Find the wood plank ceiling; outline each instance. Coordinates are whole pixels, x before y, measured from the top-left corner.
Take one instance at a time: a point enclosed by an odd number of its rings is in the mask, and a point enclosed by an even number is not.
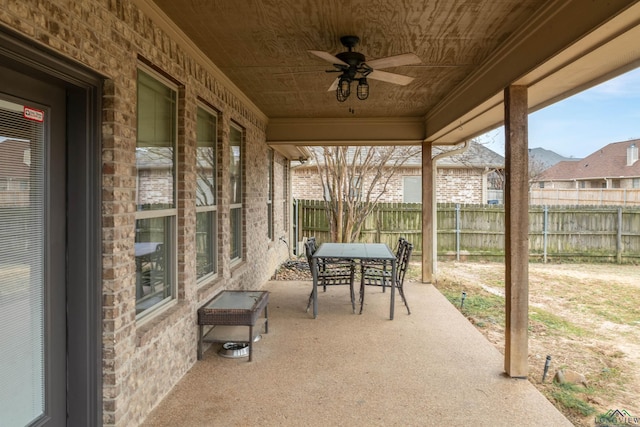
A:
[[[545,0],[503,0],[499,1],[457,0],[426,1],[422,0],[353,0],[331,1],[304,0],[222,1],[192,1],[155,0],[160,7],[245,94],[270,118],[285,117],[328,118],[352,116],[351,107],[359,117],[386,117],[392,111],[394,116],[423,116],[487,57],[543,4]],[[307,50],[320,50],[335,54],[346,50],[340,43],[341,35],[358,35],[361,40],[357,48],[368,60],[405,53],[415,53],[422,61],[421,65],[397,67],[384,70],[414,77],[414,81],[406,86],[370,80],[370,97],[365,101],[358,100],[354,94],[344,103],[337,103],[335,93],[327,91],[337,74],[324,72],[332,68],[331,64],[311,54]]]
[[[293,120],[304,122],[323,120],[327,123],[343,120],[418,120],[423,130],[418,139],[429,137],[496,95],[505,87],[516,82],[612,18],[634,5],[636,1],[616,0],[602,2],[575,0],[270,0],[222,1],[199,0],[136,0],[152,5],[166,15],[195,46],[218,67],[275,126]],[[335,91],[328,90],[338,74],[324,72],[333,68],[331,64],[312,54],[308,50],[326,51],[333,55],[346,50],[339,41],[343,35],[357,35],[361,42],[354,48],[369,60],[406,53],[415,53],[421,60],[420,64],[387,68],[383,70],[413,77],[413,82],[404,86],[369,79],[370,95],[368,100],[360,101],[353,92],[346,102],[337,102]],[[461,137],[466,137],[486,126],[496,125],[494,120],[471,127]],[[636,7],[626,26],[637,26],[640,14]],[[622,69],[637,60],[640,53],[635,53],[616,69]],[[550,93],[541,102],[562,94]],[[285,135],[286,125],[275,138]],[[525,49],[531,52],[528,57],[522,56]],[[594,47],[585,47],[580,55]],[[430,125],[430,116],[437,116]],[[597,75],[585,80],[594,81]]]

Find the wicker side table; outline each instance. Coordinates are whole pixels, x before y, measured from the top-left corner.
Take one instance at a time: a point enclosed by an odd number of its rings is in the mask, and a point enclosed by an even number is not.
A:
[[[197,355],[198,360],[202,360],[203,343],[207,342],[226,343],[224,342],[246,343],[249,348],[249,361],[252,361],[252,347],[255,336],[253,327],[264,310],[264,332],[268,334],[268,303],[269,291],[231,291],[227,290],[219,294],[198,310],[198,319],[199,331]],[[249,333],[243,337],[238,334],[238,327],[249,326]],[[207,324],[213,326],[205,335],[204,328]]]

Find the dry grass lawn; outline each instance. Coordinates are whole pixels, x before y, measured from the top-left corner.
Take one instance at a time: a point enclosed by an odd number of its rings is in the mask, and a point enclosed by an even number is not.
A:
[[[529,334],[529,379],[539,389],[577,426],[594,426],[596,418],[611,410],[625,410],[634,416],[640,416],[640,267],[632,265],[590,264],[529,264],[530,317]],[[504,351],[504,263],[454,262],[439,262],[436,287],[456,306],[460,307],[462,291],[467,293],[462,310],[467,317],[500,351]],[[585,375],[588,383],[586,388],[579,386],[559,386],[552,381],[555,372],[562,367]],[[547,355],[551,356],[551,365],[544,384],[542,378]]]

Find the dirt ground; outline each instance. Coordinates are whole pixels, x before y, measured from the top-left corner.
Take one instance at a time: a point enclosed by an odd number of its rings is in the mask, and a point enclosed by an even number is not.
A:
[[[595,426],[597,417],[611,410],[624,410],[636,417],[640,416],[640,266],[603,264],[529,264],[530,324],[529,355],[530,381],[548,397],[577,426]],[[504,265],[500,263],[456,262],[439,262],[436,287],[445,286],[452,292],[467,292],[467,301],[479,295],[504,295]],[[595,414],[583,415],[558,403],[555,398],[559,388],[551,379],[559,368],[569,369],[585,375],[588,385],[586,389],[575,388],[571,393],[596,410]],[[503,321],[482,321],[468,316],[472,322],[500,351],[504,352],[504,332]],[[547,355],[551,356],[551,365],[544,384],[542,378]]]

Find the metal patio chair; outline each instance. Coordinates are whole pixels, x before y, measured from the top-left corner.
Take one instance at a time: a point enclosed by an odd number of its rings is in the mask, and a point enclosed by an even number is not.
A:
[[[354,290],[355,268],[355,261],[334,260],[325,258],[317,260],[317,283],[318,289],[321,285],[325,293],[328,286],[347,285],[350,287],[350,293],[352,309],[355,314],[355,294]],[[309,237],[305,243],[305,253],[311,270],[312,267],[312,256],[317,249],[315,237]],[[313,289],[311,290],[306,310],[308,312],[313,301]]]
[[[376,286],[381,287],[384,293],[386,288],[392,286],[392,267],[390,262],[381,260],[370,260],[361,262],[360,306],[360,314],[362,313],[364,302],[366,286]],[[395,286],[403,301],[409,314],[411,314],[409,306],[404,293],[403,284],[404,280],[409,264],[411,254],[414,246],[402,237],[398,241],[396,249],[396,275]]]

